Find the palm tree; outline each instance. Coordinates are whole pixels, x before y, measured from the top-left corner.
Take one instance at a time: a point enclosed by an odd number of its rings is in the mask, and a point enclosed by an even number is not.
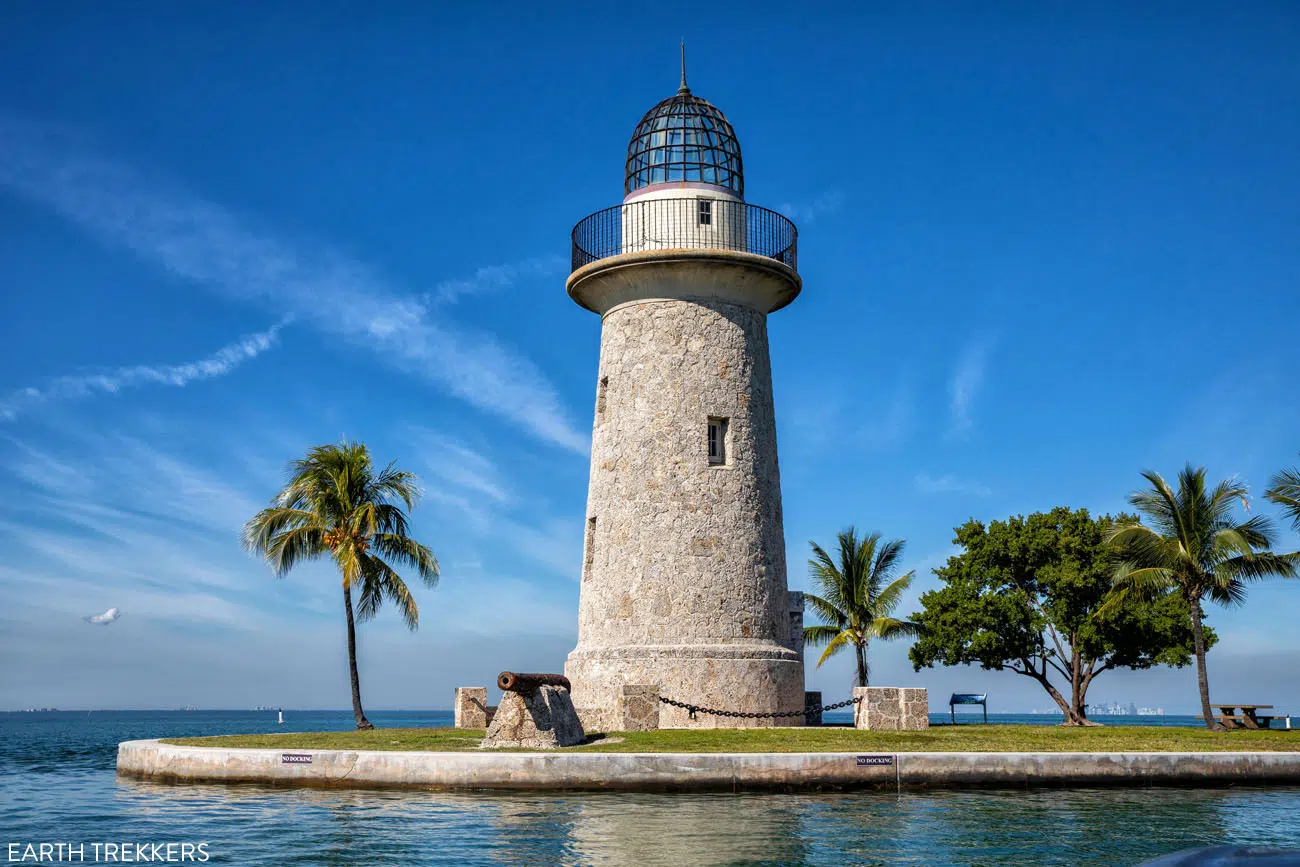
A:
[[[438,564],[431,550],[409,537],[407,513],[419,497],[415,476],[390,464],[376,474],[366,445],[344,441],[338,444],[312,447],[304,458],[289,464],[289,478],[283,490],[243,528],[243,546],[265,558],[278,578],[286,575],[297,563],[327,556],[336,564],[342,577],[353,710],[359,731],[373,728],[362,710],[357,667],[353,591],[360,593],[355,618],[365,622],[377,614],[385,598],[393,601],[409,630],[418,628],[418,607],[407,586],[389,562],[410,565],[429,587],[437,584]]]
[[[805,593],[805,602],[827,623],[805,627],[805,641],[814,646],[826,645],[817,666],[850,645],[855,651],[858,686],[868,686],[869,674],[866,653],[869,642],[874,638],[885,640],[918,634],[918,625],[891,616],[914,577],[914,571],[897,578],[892,578],[905,546],[905,540],[881,541],[880,533],[873,533],[859,540],[854,527],[838,533],[839,565],[817,543],[810,543],[814,556],[809,560],[810,576],[821,595]]]
[[[1247,487],[1232,479],[1219,482],[1212,490],[1206,488],[1206,470],[1188,465],[1179,474],[1175,492],[1158,473],[1149,470],[1141,473],[1151,487],[1131,493],[1128,501],[1148,520],[1150,527],[1136,521],[1115,526],[1108,534],[1122,558],[1115,572],[1113,597],[1104,607],[1122,604],[1128,596],[1149,600],[1170,592],[1180,593],[1189,605],[1202,714],[1210,730],[1224,730],[1210,711],[1202,601],[1206,598],[1221,605],[1242,605],[1246,597],[1246,583],[1274,575],[1293,577],[1296,566],[1287,558],[1272,553],[1273,529],[1267,516],[1255,516],[1239,524],[1234,518],[1234,504],[1239,502],[1248,507]]]
[[[1266,491],[1264,496],[1275,504],[1282,507],[1292,521],[1296,530],[1300,532],[1300,467],[1294,467],[1275,474],[1270,481],[1270,488]]]

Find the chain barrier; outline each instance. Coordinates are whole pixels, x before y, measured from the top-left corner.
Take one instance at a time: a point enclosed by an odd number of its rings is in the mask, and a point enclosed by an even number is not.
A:
[[[818,707],[806,707],[801,711],[775,712],[770,713],[733,711],[709,708],[678,701],[660,696],[659,701],[664,704],[688,710],[690,720],[695,720],[697,712],[720,717],[750,719],[774,719],[812,716],[830,710],[840,709],[858,703],[862,697],[857,697],[832,704],[824,704]]]

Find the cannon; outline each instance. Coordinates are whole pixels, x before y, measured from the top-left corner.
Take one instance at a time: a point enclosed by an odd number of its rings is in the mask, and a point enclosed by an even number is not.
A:
[[[571,691],[570,681],[564,675],[543,673],[519,673],[504,671],[498,676],[497,685],[500,689],[521,694],[528,694],[534,692],[543,685],[562,687],[567,691]]]

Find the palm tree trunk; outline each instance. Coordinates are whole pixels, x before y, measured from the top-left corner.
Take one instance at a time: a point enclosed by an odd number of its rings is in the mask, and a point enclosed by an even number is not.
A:
[[[1208,678],[1206,668],[1206,651],[1202,623],[1202,611],[1199,599],[1189,599],[1197,672],[1198,685],[1203,717],[1210,731],[1225,731],[1224,726],[1217,721],[1212,712],[1209,700]]]
[[[865,645],[860,644],[855,646],[857,667],[858,685],[862,687],[868,686],[869,673],[866,658],[866,649]]]
[[[343,588],[346,615],[348,652],[352,702],[355,717],[358,730],[369,730],[374,728],[365,716],[361,703],[356,655],[355,625],[350,587],[345,583]]]

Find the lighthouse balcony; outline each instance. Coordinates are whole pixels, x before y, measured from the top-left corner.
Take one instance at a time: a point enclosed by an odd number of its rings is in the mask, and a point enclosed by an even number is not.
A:
[[[777,261],[793,271],[797,270],[797,230],[792,221],[775,211],[727,198],[696,198],[640,198],[593,213],[579,222],[572,231],[572,272],[599,260],[624,254],[674,250],[719,250],[753,254]]]

